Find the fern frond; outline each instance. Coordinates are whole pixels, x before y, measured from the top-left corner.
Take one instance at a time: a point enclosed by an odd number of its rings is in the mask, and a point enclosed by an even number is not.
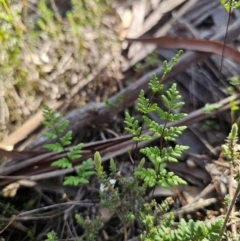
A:
[[[149,83],[149,85],[151,89],[153,92],[154,93],[156,93],[162,90],[164,86],[165,85],[161,84],[160,83],[156,75],[157,74],[153,74],[151,79]]]
[[[48,144],[45,144],[43,147],[48,150],[51,151],[59,153],[63,151],[64,150],[62,145],[59,143],[52,143]]]
[[[126,126],[125,125],[125,130],[129,132],[131,135],[135,136],[139,136],[141,132],[141,127],[139,127],[138,120],[135,120],[135,118],[130,116],[130,115],[127,111],[125,115],[125,120],[124,122]]]
[[[178,225],[177,229],[168,230],[170,231],[169,236],[171,237],[170,239],[166,239],[162,236],[164,239],[162,240],[168,240],[170,241],[177,240],[192,241],[190,240],[201,241],[206,240],[213,241],[218,240],[219,236],[219,232],[220,232],[222,227],[223,221],[224,220],[220,219],[213,223],[208,223],[206,226],[205,222],[201,221],[196,221],[190,220],[187,222],[183,219],[181,219]],[[164,232],[160,232],[159,234],[164,234]]]
[[[134,173],[135,176],[142,180],[150,187],[154,187],[156,184],[157,176],[154,170],[150,168],[147,169],[143,168],[138,168]]]
[[[66,156],[56,161],[51,164],[52,166],[61,168],[65,169],[72,168],[73,166],[72,162],[80,158],[81,156],[81,151],[83,146],[83,142],[75,146],[70,148],[71,149],[67,152],[64,148],[67,146],[71,145],[72,139],[72,131],[68,131],[62,138],[60,134],[65,131],[69,124],[69,121],[67,120],[61,122],[62,116],[47,106],[45,106],[44,110],[43,115],[45,119],[42,123],[47,127],[51,128],[49,131],[44,133],[44,135],[52,139],[58,139],[58,142],[44,145],[44,148],[59,153],[64,151],[66,152]],[[76,172],[77,176],[69,176],[65,177],[64,185],[72,185],[87,184],[90,176],[94,174],[92,160],[87,160],[82,163],[79,168]]]
[[[148,126],[149,130],[149,131],[153,133],[155,137],[159,137],[162,136],[163,132],[163,126],[152,120],[146,116],[143,116],[143,119],[147,126]]]
[[[133,141],[137,142],[148,141],[152,140],[152,137],[148,135],[140,135],[142,136],[137,137],[139,136],[134,136],[133,139]]]
[[[151,161],[154,165],[156,165],[162,163],[162,159],[160,155],[160,151],[158,147],[154,146],[155,147],[149,147],[141,148],[140,152],[146,155]]]
[[[177,109],[183,106],[184,104],[184,102],[178,102],[178,101],[181,97],[181,95],[179,95],[179,91],[177,89],[177,85],[174,83],[166,92],[166,94],[161,96],[162,99],[164,104],[168,109],[168,110]]]
[[[159,186],[167,188],[180,185],[186,185],[187,183],[183,179],[176,175],[172,172],[167,172],[166,169],[162,169],[160,172],[158,181],[157,182],[157,183]]]
[[[175,141],[175,139],[181,135],[183,131],[188,127],[186,126],[177,126],[179,127],[175,127],[165,128],[164,131],[163,136],[165,140],[171,141]]]
[[[47,131],[49,132],[43,132],[42,135],[47,137],[51,139],[56,139],[58,137],[56,133],[52,131]]]
[[[65,169],[72,168],[72,163],[70,162],[69,161],[67,158],[63,157],[64,158],[59,159],[56,161],[55,161],[50,165],[52,166],[59,167]]]
[[[167,120],[170,122],[174,122],[179,121],[186,117],[188,115],[184,113],[172,114],[171,112],[168,116],[167,114]]]
[[[83,161],[81,165],[77,171],[77,172],[79,175],[80,176],[85,178],[90,176],[94,174],[94,171],[92,171],[93,169],[93,163],[91,158],[89,159],[88,159],[84,161]]]
[[[56,130],[55,131],[59,133],[61,133],[65,131],[69,124],[69,120],[64,120],[66,121],[56,123],[55,128]]]
[[[170,146],[171,147],[166,148],[162,148],[161,152],[162,162],[178,162],[177,158],[175,157],[181,157],[182,153],[190,148],[187,146],[180,145],[176,145],[174,148]]]
[[[184,51],[183,50],[179,50],[177,54],[173,57],[171,61],[171,65],[172,67],[175,66],[178,61],[180,57],[183,53]]]
[[[65,181],[64,181],[63,185],[67,185],[76,186],[82,184],[88,184],[89,182],[88,178],[95,173],[93,170],[93,164],[92,159],[88,159],[88,160],[82,162],[82,163],[77,171],[77,176],[69,176],[65,177]]]
[[[67,146],[71,144],[72,138],[72,131],[68,131],[64,136],[60,138],[60,141],[63,146]]]
[[[152,104],[150,103],[149,99],[148,99],[144,96],[144,92],[145,91],[141,90],[139,95],[137,104],[138,108],[138,111],[143,114],[147,114],[156,110],[157,106],[156,103]]]
[[[50,106],[45,105],[44,107],[43,114],[42,114],[44,118],[44,121],[41,122],[47,127],[50,128],[54,125],[58,123],[62,118],[62,115],[58,113],[54,110],[49,107]]]
[[[87,184],[89,183],[88,179],[82,177],[76,176],[68,176],[66,177],[65,178],[65,179],[63,183],[63,185],[67,186],[68,185],[73,186],[77,186],[81,184]]]
[[[75,160],[79,159],[82,155],[81,156],[81,151],[84,145],[83,143],[79,143],[78,145],[71,147],[68,153],[67,154],[68,158],[73,161],[74,160]]]
[[[157,105],[155,112],[156,110],[156,112],[160,119],[165,121],[166,119],[167,121],[168,113],[163,110],[158,106]]]

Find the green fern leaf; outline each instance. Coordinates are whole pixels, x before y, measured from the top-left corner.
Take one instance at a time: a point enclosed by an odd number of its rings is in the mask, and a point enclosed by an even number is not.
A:
[[[88,159],[84,161],[83,161],[81,165],[77,171],[77,172],[79,176],[84,178],[89,177],[95,173],[93,170],[93,163],[91,158]]]
[[[169,99],[164,95],[161,96],[161,97],[164,104],[169,110],[171,109],[172,105],[171,101],[167,100]]]
[[[156,185],[156,174],[154,170],[149,168],[148,169],[142,168],[137,170],[136,170],[134,174],[137,177],[143,180],[144,180],[145,183],[150,187],[152,187]]]
[[[172,105],[172,109],[178,109],[182,107],[182,105],[183,107],[185,103],[183,102],[180,102],[176,103]],[[180,94],[179,97],[181,98]]]
[[[47,137],[51,139],[56,139],[57,138],[57,134],[55,132],[49,131],[47,132],[42,133],[42,135]]]
[[[160,119],[163,120],[167,120],[168,113],[167,113],[160,108],[161,107],[156,107],[156,112]]]
[[[161,155],[163,163],[164,162],[178,162],[178,160],[174,157],[180,157],[184,151],[188,150],[190,148],[187,146],[177,145],[173,148],[174,147],[163,148],[161,151]]]
[[[161,97],[165,106],[169,109],[167,110],[177,109],[183,105],[184,104],[183,102],[179,102],[175,103],[177,101],[182,97],[179,95],[179,91],[177,90],[177,86],[178,85],[174,84],[166,91],[166,95],[162,95]]]
[[[171,141],[175,141],[175,139],[181,135],[183,131],[188,127],[184,126],[178,126],[180,127],[175,127],[165,128],[164,131],[163,135],[165,140]]]
[[[61,143],[63,146],[67,146],[71,144],[72,138],[72,131],[68,131],[62,138],[60,138]]]
[[[139,137],[135,136],[134,138],[133,136],[133,140],[137,142],[148,141],[152,140],[152,137],[148,135],[142,135]]]
[[[186,117],[188,115],[184,113],[174,114],[173,115],[172,113],[168,115],[166,119],[170,122],[174,122],[179,121]]]
[[[88,180],[82,177],[70,176],[66,177],[65,178],[65,179],[63,183],[64,186],[70,185],[71,186],[77,186],[81,184],[88,184],[89,182]]]
[[[73,160],[77,160],[78,159],[82,156],[81,153],[82,148],[84,144],[82,143],[79,144],[71,148],[70,149],[68,153],[67,154],[68,158],[73,161]]]
[[[156,110],[157,106],[156,103],[152,104],[148,101],[150,100],[146,98],[145,99],[144,92],[145,91],[141,90],[139,95],[137,104],[138,108],[138,111],[143,114],[147,114]]]
[[[64,157],[60,159],[56,161],[55,161],[50,165],[53,166],[65,169],[70,168],[72,168],[72,163],[70,162],[69,161],[67,158]]]
[[[157,74],[153,74],[151,79],[149,83],[149,85],[151,89],[153,92],[154,93],[156,93],[163,89],[164,85],[162,84],[160,84],[160,83],[156,75]]]
[[[66,127],[67,128],[69,124],[69,120],[66,120],[64,121],[60,123],[59,124],[59,120],[56,124],[58,125],[55,126],[56,132],[60,133],[64,131],[65,129],[66,131]]]
[[[141,127],[139,127],[138,122],[139,121],[134,119],[136,118],[130,116],[130,115],[127,111],[125,114],[125,120],[124,122],[126,126],[125,129],[127,131],[134,136],[136,136],[140,135],[141,131]]]
[[[63,151],[63,148],[61,144],[59,143],[51,143],[49,144],[45,144],[43,147],[48,150],[59,153]]]
[[[168,172],[164,169],[162,169],[160,174],[160,178],[157,183],[160,186],[167,188],[174,186],[181,185],[186,185],[187,183],[182,179],[176,175],[175,176],[173,172]]]
[[[143,116],[143,119],[146,124],[149,128],[149,132],[150,131],[155,135],[153,136],[158,137],[162,136],[163,130],[163,126],[157,123],[146,116]]]

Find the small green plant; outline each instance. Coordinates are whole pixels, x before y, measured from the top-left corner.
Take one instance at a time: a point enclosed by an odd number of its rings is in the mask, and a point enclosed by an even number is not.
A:
[[[53,166],[65,169],[74,167],[73,162],[81,157],[81,152],[83,145],[83,143],[78,144],[78,145],[71,147],[67,152],[66,147],[70,145],[72,141],[72,131],[68,131],[66,134],[61,137],[60,134],[65,131],[69,124],[69,120],[62,121],[62,115],[53,110],[49,106],[45,106],[43,113],[44,118],[43,125],[50,129],[46,132],[43,133],[43,135],[51,139],[55,140],[57,142],[44,145],[47,150],[59,153],[64,152],[66,153],[65,157],[61,158],[58,160],[53,162],[52,165]],[[63,185],[71,185],[76,186],[80,184],[85,184],[89,183],[88,178],[94,174],[93,168],[93,164],[91,159],[87,159],[89,160],[84,161],[77,170],[75,169],[76,174],[74,177],[73,175],[65,177]]]
[[[58,241],[58,239],[57,235],[54,231],[50,231],[52,232],[47,233],[47,237],[46,241]]]
[[[182,218],[175,229],[172,225],[175,216],[169,212],[169,207],[173,201],[169,197],[159,205],[155,200],[146,203],[144,198],[147,188],[155,188],[156,186],[171,187],[186,183],[185,181],[173,173],[167,170],[166,165],[169,162],[177,162],[177,160],[188,147],[180,145],[166,147],[166,142],[175,140],[186,128],[185,126],[168,127],[168,123],[172,123],[180,120],[187,115],[176,110],[182,107],[184,103],[180,101],[180,96],[175,83],[161,96],[165,108],[160,108],[156,103],[152,103],[153,98],[147,99],[143,91],[140,92],[137,105],[138,110],[142,117],[141,123],[144,123],[148,130],[143,130],[141,126],[139,125],[140,121],[126,113],[125,124],[125,129],[133,136],[133,140],[137,143],[142,141],[151,140],[157,137],[159,140],[159,145],[140,149],[140,152],[144,154],[152,164],[152,167],[144,168],[145,158],[141,160],[134,171],[132,178],[125,178],[120,175],[113,160],[110,160],[110,176],[106,174],[101,164],[101,157],[97,151],[94,157],[96,173],[99,180],[103,185],[105,189],[100,192],[101,206],[110,209],[114,215],[118,217],[122,224],[123,241],[127,240],[128,227],[135,221],[140,222],[142,231],[140,237],[140,241],[169,241],[180,240],[184,241],[189,240],[216,240],[222,227],[223,220],[219,218],[216,222],[208,223],[191,220],[187,222]],[[152,91],[152,96],[157,94],[162,91],[164,87],[154,74],[149,84]],[[181,54],[178,54],[169,66],[166,61],[163,68],[164,76],[169,73]],[[152,120],[147,115],[151,112],[156,112],[160,119],[163,120],[163,124],[159,124]],[[112,177],[118,183],[118,187],[114,186],[111,181]]]
[[[32,230],[29,230],[27,233],[27,235],[30,241],[31,240],[35,240],[34,234],[33,234]]]
[[[207,224],[202,221],[196,221],[190,220],[187,222],[183,219],[180,220],[176,229],[172,229],[173,215],[170,214],[161,221],[161,225],[156,226],[155,222],[156,218],[153,216],[149,215],[143,218],[144,222],[143,222],[145,230],[141,236],[141,240],[148,241],[173,241],[177,240],[188,241],[204,241],[202,240],[215,241],[219,237],[219,233],[221,229],[223,221],[222,219],[217,220],[217,221],[212,223],[208,222]]]
[[[140,237],[140,241],[173,241],[177,240],[182,241],[212,241],[217,240],[221,231],[223,224],[223,219],[218,219],[213,222],[208,222],[180,219],[179,224],[173,228],[174,214],[169,212],[170,206],[173,202],[173,198],[168,198],[160,204],[153,200],[147,201],[145,198],[149,187],[154,191],[156,186],[169,187],[187,183],[184,180],[173,173],[168,171],[166,166],[168,162],[177,162],[177,160],[188,147],[183,145],[167,146],[168,141],[175,141],[182,133],[186,128],[186,126],[175,126],[169,127],[169,123],[173,123],[182,119],[187,115],[178,110],[185,104],[180,101],[181,97],[175,84],[169,87],[161,97],[164,106],[161,109],[156,103],[152,103],[153,97],[163,91],[164,87],[158,79],[156,75],[153,75],[149,83],[153,96],[149,99],[145,97],[145,93],[141,91],[138,98],[137,109],[142,117],[141,122],[126,112],[125,124],[125,128],[132,136],[133,140],[137,143],[158,138],[159,142],[156,146],[143,148],[139,151],[145,155],[152,165],[147,168],[144,167],[145,161],[145,157],[140,161],[133,170],[133,177],[123,177],[119,172],[113,159],[110,160],[110,173],[108,176],[102,165],[100,153],[96,152],[94,156],[94,160],[97,177],[101,184],[100,195],[100,201],[101,208],[109,209],[111,214],[108,220],[113,216],[118,218],[122,225],[122,229],[119,230],[117,234],[123,236],[124,241],[128,241],[128,229],[134,222],[138,223],[141,232]],[[64,131],[68,123],[60,122],[61,117],[47,107],[44,114],[45,120],[45,126],[53,128],[46,135],[51,138],[58,138],[58,143],[45,146],[49,149],[56,151],[63,151],[65,146],[71,143],[70,132],[60,138],[58,133]],[[88,218],[84,218],[78,214],[75,217],[78,224],[84,229],[84,234],[77,240],[86,241],[91,241],[96,240],[100,229],[104,226],[104,219],[101,215],[97,216],[95,220]],[[163,77],[169,72],[180,56],[179,52],[170,65],[164,61],[163,73]],[[73,160],[67,158],[54,163],[64,168],[71,167]],[[156,112],[164,124],[159,124],[148,117],[149,112]],[[236,127],[228,139],[236,139]],[[143,123],[147,129],[142,128],[138,123]],[[73,157],[79,158],[79,155]]]
[[[178,121],[185,117],[187,115],[182,113],[173,114],[172,111],[180,108],[184,103],[179,101],[180,97],[179,93],[176,88],[176,84],[174,84],[166,91],[166,95],[162,95],[161,97],[167,110],[165,111],[154,103],[150,103],[149,99],[145,98],[143,90],[141,91],[138,100],[138,111],[142,114],[142,118],[149,130],[150,134],[142,134],[142,128],[138,126],[138,121],[136,120],[127,113],[125,122],[127,131],[133,135],[133,140],[137,142],[147,140],[151,140],[152,138],[159,137],[159,146],[142,148],[140,152],[147,156],[154,166],[153,168],[149,168],[147,169],[143,167],[144,163],[144,158],[140,163],[134,175],[145,181],[149,187],[153,187],[157,185],[165,187],[175,186],[181,184],[185,184],[185,181],[180,178],[173,173],[166,170],[166,162],[177,162],[176,158],[181,156],[183,151],[187,150],[188,146],[177,145],[174,147],[169,147],[167,148],[163,147],[164,141],[174,141],[186,128],[186,126],[166,127],[167,123]],[[156,76],[153,77],[149,84],[152,89],[154,94],[163,89],[163,86],[157,82]],[[146,115],[151,112],[156,112],[160,119],[164,120],[164,124],[159,124],[151,119]]]
[[[187,147],[177,145],[173,148],[171,147],[159,149],[159,146],[143,148],[139,151],[146,155],[153,165],[152,168],[144,169],[144,159],[141,160],[131,179],[125,178],[118,174],[116,166],[113,160],[110,161],[110,169],[111,175],[107,176],[101,164],[101,157],[97,151],[94,157],[96,172],[99,180],[105,188],[100,194],[102,207],[106,207],[112,211],[120,219],[123,226],[122,232],[124,237],[124,241],[127,240],[127,231],[130,224],[135,220],[139,221],[142,226],[142,233],[140,237],[141,241],[155,241],[194,240],[216,240],[221,229],[223,221],[220,219],[215,222],[206,224],[203,222],[190,220],[188,223],[182,218],[179,224],[174,230],[172,227],[174,217],[172,213],[169,213],[169,206],[172,202],[172,198],[167,198],[163,203],[159,204],[154,200],[147,202],[143,198],[146,193],[146,188],[158,185],[166,187],[175,186],[186,182],[172,173],[167,171],[166,166],[166,162],[177,162],[177,159]],[[138,141],[150,140],[155,136],[159,137],[161,147],[161,135],[166,140],[173,140],[182,133],[185,128],[167,129],[166,124],[160,125],[150,120],[146,122],[151,134],[142,134],[143,130],[138,125],[138,121],[126,113],[126,128],[133,136],[133,140]],[[142,113],[146,113],[157,110],[163,116],[165,121],[176,121],[184,117],[184,114],[173,114],[168,111],[160,111],[156,105],[152,105],[140,93],[138,106]],[[172,86],[167,94],[162,96],[167,106],[173,108],[183,105],[178,101],[180,97],[174,85]],[[113,186],[109,180],[113,177],[119,184],[119,188]],[[150,81],[150,85],[156,90],[159,88],[152,82],[156,81],[156,76],[152,76],[154,80]],[[170,99],[174,100],[174,103],[168,100]]]
[[[127,240],[128,226],[134,221],[136,213],[133,208],[135,205],[136,209],[143,201],[143,197],[146,191],[146,185],[140,185],[140,180],[133,177],[129,179],[122,177],[119,173],[113,160],[110,160],[110,166],[111,176],[107,176],[106,172],[104,171],[101,163],[101,159],[100,155],[97,151],[94,156],[94,160],[95,164],[96,172],[98,178],[103,187],[103,190],[100,190],[101,207],[109,209],[112,213],[118,217],[122,224],[124,228],[119,232],[124,235],[124,240]],[[114,186],[110,180],[115,180],[118,184],[119,188]],[[136,207],[136,199],[139,203]]]
[[[226,140],[226,144],[222,145],[222,150],[226,160],[230,164],[230,168],[232,171],[234,180],[238,182],[237,188],[232,199],[228,196],[225,199],[226,204],[229,204],[227,210],[226,216],[224,220],[223,227],[220,234],[220,238],[218,240],[220,241],[225,231],[227,226],[227,222],[229,221],[230,215],[232,211],[238,196],[239,196],[240,192],[240,174],[239,170],[240,166],[240,158],[239,145],[237,144],[238,138],[238,124],[234,123],[230,132],[229,135]],[[232,236],[234,235],[228,232],[227,233],[228,236]],[[238,241],[240,236],[239,236],[238,234],[238,240],[237,238]],[[236,236],[235,239],[236,241]]]
[[[133,136],[133,140],[137,142],[148,140],[158,137],[159,139],[159,146],[143,148],[139,151],[147,156],[154,166],[153,168],[144,169],[144,158],[140,163],[134,175],[143,180],[150,187],[154,187],[158,185],[165,187],[176,186],[174,185],[185,184],[185,181],[173,173],[166,170],[166,162],[177,162],[176,158],[181,156],[183,151],[187,150],[188,146],[176,145],[174,148],[170,147],[167,148],[163,147],[165,141],[174,141],[186,128],[186,126],[167,127],[167,123],[179,121],[187,115],[183,113],[172,113],[183,106],[185,103],[180,101],[181,96],[179,94],[176,84],[174,84],[167,90],[165,95],[161,95],[162,100],[166,110],[164,110],[155,103],[151,103],[153,96],[159,93],[163,90],[164,86],[161,82],[166,75],[170,72],[172,68],[177,62],[182,53],[181,49],[172,60],[170,66],[165,60],[163,63],[163,75],[161,81],[159,81],[156,75],[153,75],[149,85],[152,91],[152,95],[151,100],[146,98],[143,91],[140,92],[137,105],[138,109],[142,116],[142,119],[148,128],[150,134],[143,134],[142,129],[139,125],[137,120],[128,113],[126,113],[125,125],[126,125],[125,129]],[[164,121],[164,124],[159,124],[151,119],[146,115],[155,111],[159,118]]]
[[[96,220],[90,220],[88,216],[86,219],[83,219],[81,215],[77,214],[76,213],[75,217],[78,224],[82,226],[85,231],[85,232],[81,237],[76,240],[79,241],[93,241],[97,240],[99,230],[100,230],[103,224],[100,217],[97,216],[95,219]]]
[[[225,0],[220,0],[220,2],[227,12],[229,12],[233,10],[234,9],[236,9],[240,7],[240,1],[238,0],[231,0],[233,1]]]

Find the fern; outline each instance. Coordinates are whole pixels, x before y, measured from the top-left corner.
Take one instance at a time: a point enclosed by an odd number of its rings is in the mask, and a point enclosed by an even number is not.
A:
[[[126,130],[131,134],[133,135],[131,136],[136,136],[140,135],[141,131],[141,129],[143,128],[139,127],[138,120],[135,120],[135,118],[130,116],[130,114],[128,113],[126,113],[126,117],[124,122],[126,125],[125,130]]]
[[[48,233],[47,234],[47,241],[57,241],[58,239],[58,238],[57,234],[53,231],[52,231]]]
[[[154,236],[153,240],[170,241],[180,240],[189,241],[204,241],[202,240],[209,241],[214,241],[218,238],[222,225],[223,221],[224,220],[220,219],[213,223],[208,223],[207,225],[203,222],[202,221],[198,221],[194,222],[195,221],[191,220],[187,222],[183,219],[181,219],[178,225],[177,229],[172,229],[171,227],[161,226],[158,228],[156,233]]]
[[[176,228],[172,227],[174,216],[171,212],[163,218],[162,215],[169,210],[169,206],[172,202],[171,198],[167,198],[161,205],[157,204],[154,200],[150,203],[146,203],[140,211],[140,219],[145,231],[141,235],[140,241],[173,241],[177,240],[188,241],[214,241],[218,239],[223,223],[223,219],[219,218],[214,222],[210,222],[196,221],[190,220],[187,222],[183,219],[181,219]]]
[[[226,1],[228,0],[220,0],[220,2],[227,12],[229,12],[233,10],[234,9],[240,8],[240,1],[238,0]]]
[[[152,103],[153,96],[163,90],[163,86],[154,74],[149,84],[153,94],[151,98],[147,99],[143,91],[140,92],[137,105],[139,111],[142,116],[141,122],[126,112],[125,125],[125,130],[132,135],[133,141],[138,142],[148,140],[152,140],[157,137],[160,145],[141,148],[140,152],[145,155],[152,164],[152,167],[145,168],[145,157],[140,161],[133,173],[133,177],[129,178],[123,177],[118,173],[116,165],[112,159],[110,161],[110,175],[108,176],[102,167],[100,154],[96,152],[94,158],[96,173],[99,180],[104,187],[100,192],[101,203],[101,207],[111,210],[119,219],[122,222],[124,241],[128,240],[128,232],[127,227],[136,219],[141,225],[141,230],[140,241],[173,241],[177,240],[186,241],[190,241],[194,240],[199,241],[216,240],[222,226],[224,220],[220,219],[212,223],[196,222],[192,220],[187,222],[181,219],[178,225],[173,228],[174,215],[168,212],[173,200],[168,198],[160,204],[153,200],[147,203],[143,198],[146,193],[147,188],[153,188],[160,186],[167,188],[187,183],[172,172],[169,172],[166,167],[168,162],[173,163],[178,162],[178,158],[182,156],[182,153],[188,149],[188,146],[178,145],[165,147],[168,140],[175,141],[183,132],[187,126],[181,126],[167,127],[168,122],[175,122],[179,121],[187,115],[185,113],[181,113],[178,109],[182,107],[184,103],[180,101],[181,97],[177,89],[177,85],[173,84],[162,97],[165,109],[160,108],[156,103]],[[163,122],[163,125],[151,120],[147,115],[151,112],[155,112]],[[164,74],[167,74],[176,62],[179,57],[179,55],[171,61],[170,67],[166,62]],[[143,130],[139,123],[143,123],[147,127],[147,131]],[[229,139],[235,139],[234,130]],[[119,183],[119,188],[114,186],[115,182]],[[111,182],[111,176],[116,180]]]
[[[63,157],[55,161],[50,165],[61,168],[66,169],[73,167],[73,162],[81,157],[81,152],[83,145],[83,143],[78,144],[78,145],[71,147],[67,152],[65,148],[70,145],[71,145],[72,141],[72,131],[68,131],[66,134],[61,137],[61,133],[65,131],[69,124],[69,120],[62,121],[62,115],[53,110],[49,107],[45,105],[43,113],[44,121],[42,121],[42,124],[50,129],[46,132],[43,133],[43,135],[51,139],[55,140],[56,142],[44,145],[47,150],[55,152],[60,153],[64,151],[67,154]],[[76,186],[80,184],[85,184],[89,183],[88,178],[94,174],[92,160],[88,159],[88,160],[84,161],[77,170],[75,170],[76,175],[69,176],[65,177],[63,184],[66,185],[71,185]]]
[[[183,132],[187,128],[184,126],[166,127],[167,122],[175,122],[182,119],[187,115],[184,113],[180,113],[176,114],[171,112],[182,107],[184,103],[180,101],[181,97],[177,89],[177,85],[173,84],[166,92],[166,94],[161,95],[166,111],[161,108],[155,103],[152,104],[149,99],[146,98],[143,91],[140,92],[137,105],[138,105],[138,111],[142,114],[142,118],[148,129],[151,134],[142,134],[142,129],[138,125],[139,122],[132,117],[127,112],[125,122],[126,126],[125,130],[133,135],[133,140],[137,142],[154,139],[155,137],[160,138],[160,142],[165,141],[175,141]],[[177,157],[181,156],[183,152],[187,150],[188,146],[178,145],[174,147],[163,148],[161,143],[159,148],[158,146],[152,147],[145,147],[139,151],[147,156],[154,166],[152,169],[146,169],[143,167],[138,167],[134,175],[143,180],[149,187],[153,187],[157,185],[168,187],[186,183],[185,181],[172,173],[167,172],[166,167],[166,162],[177,162]],[[157,80],[156,75],[153,75],[149,85],[152,89],[153,95],[161,91],[163,87]],[[147,114],[151,112],[156,112],[160,119],[164,121],[164,124],[160,124],[150,119]]]
[[[164,60],[163,65],[163,74],[162,79],[169,73],[170,73],[175,64],[177,63],[180,57],[183,52],[183,50],[179,50],[179,51],[172,59],[171,63],[169,65],[166,60],[165,62]]]

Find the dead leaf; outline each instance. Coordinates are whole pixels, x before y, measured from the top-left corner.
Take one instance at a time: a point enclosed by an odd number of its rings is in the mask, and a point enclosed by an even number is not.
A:
[[[129,42],[139,42],[149,44],[154,44],[158,46],[159,47],[171,49],[185,49],[189,50],[215,54],[229,59],[239,64],[240,64],[240,52],[236,49],[228,45],[224,45],[224,44],[218,41],[213,40],[199,39],[181,38],[177,37],[165,36],[164,37],[154,38],[147,38],[129,39],[125,39]]]

